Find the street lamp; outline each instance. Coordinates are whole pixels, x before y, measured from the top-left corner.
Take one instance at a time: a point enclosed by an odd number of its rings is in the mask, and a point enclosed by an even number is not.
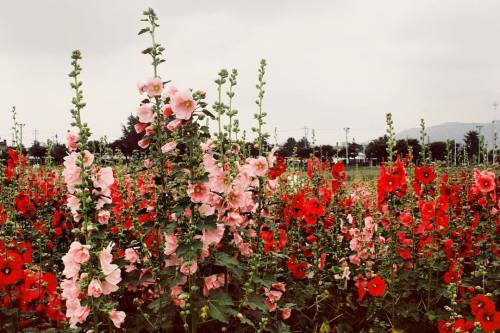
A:
[[[345,146],[346,156],[346,165],[349,165],[348,147],[348,133],[350,129],[349,127],[346,127],[342,129],[345,131],[346,142]]]
[[[478,164],[482,163],[481,162],[481,147],[480,143],[481,129],[484,127],[481,125],[476,125],[476,129],[478,130]]]

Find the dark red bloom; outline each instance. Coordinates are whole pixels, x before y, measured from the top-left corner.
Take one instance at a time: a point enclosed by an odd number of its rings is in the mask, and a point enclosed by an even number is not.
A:
[[[500,329],[500,312],[496,311],[488,311],[486,309],[479,311],[475,317],[475,320],[479,322],[481,326],[481,329],[485,332],[494,332],[499,329]]]
[[[422,166],[424,167],[419,167],[415,168],[415,180],[423,184],[429,184],[433,182],[436,178],[437,176],[433,169],[434,168],[432,168],[428,166]]]
[[[378,275],[374,275],[376,276],[369,281],[368,280],[367,287],[368,293],[373,296],[381,296],[384,294],[385,290],[385,281]]]
[[[470,300],[470,303],[471,311],[473,315],[477,315],[479,311],[481,311],[485,310],[489,312],[494,312],[495,310],[495,305],[491,299],[484,295],[480,294],[475,296]]]
[[[23,265],[24,263],[22,257],[16,251],[7,250],[7,255],[1,254],[0,257],[0,286],[15,284],[23,278]]]

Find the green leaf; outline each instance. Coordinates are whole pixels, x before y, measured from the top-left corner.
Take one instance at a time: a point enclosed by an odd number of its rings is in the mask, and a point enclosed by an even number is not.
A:
[[[148,28],[144,28],[140,30],[138,34],[139,35],[143,34],[150,31],[150,29]]]

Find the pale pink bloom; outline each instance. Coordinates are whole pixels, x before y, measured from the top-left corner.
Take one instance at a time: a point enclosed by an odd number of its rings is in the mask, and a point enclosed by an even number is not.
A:
[[[181,265],[180,272],[186,275],[191,275],[195,273],[198,269],[197,261],[195,260],[191,260],[189,264],[189,262],[185,262]]]
[[[177,119],[188,120],[191,116],[193,112],[197,105],[197,104],[189,90],[185,90],[183,91],[179,91],[172,95],[171,96],[171,105],[173,112]]]
[[[235,209],[242,207],[245,205],[246,197],[244,192],[233,188],[227,194],[227,198],[226,196],[227,202],[229,207]]]
[[[234,228],[240,226],[243,221],[243,217],[237,212],[232,211],[228,213],[225,219],[225,222],[229,227]]]
[[[204,216],[210,216],[214,214],[215,213],[215,209],[212,205],[204,203],[199,208],[199,212]]]
[[[243,256],[247,256],[248,257],[252,255],[253,254],[253,250],[251,248],[249,244],[244,242],[242,236],[235,232],[233,235],[234,239],[234,241],[240,252]]]
[[[177,144],[175,141],[172,141],[167,143],[161,147],[161,151],[164,153],[167,153],[176,148]]]
[[[145,159],[147,160],[144,160],[144,166],[149,169],[153,165],[153,161],[149,159]]]
[[[269,179],[267,184],[267,188],[270,192],[274,193],[276,191],[278,183],[278,179],[274,179],[274,180]]]
[[[215,172],[209,174],[209,186],[211,190],[217,192],[221,193],[226,191],[230,186],[228,179],[225,176],[221,169],[219,173],[219,171]]]
[[[137,114],[141,123],[150,123],[154,121],[155,115],[153,108],[148,104],[142,104],[137,110]]]
[[[120,328],[122,323],[125,321],[126,316],[125,312],[121,311],[111,310],[109,313],[109,317],[110,319],[113,323],[115,327]]]
[[[102,282],[102,291],[104,295],[108,295],[113,292],[117,291],[119,289],[117,285],[121,280],[121,273],[119,269],[114,271],[111,274],[107,275],[105,281]]]
[[[140,94],[142,95],[145,91],[146,87],[146,85],[145,84],[141,82],[137,82],[136,86],[139,93]]]
[[[82,307],[80,305],[80,307],[74,310],[73,312],[73,316],[71,316],[70,321],[69,319],[71,329],[72,328],[76,328],[76,324],[81,324],[85,322],[87,318],[90,313],[90,309],[86,306]]]
[[[76,214],[80,208],[80,202],[78,198],[76,196],[72,195],[68,195],[67,200],[67,207],[71,210],[72,214]]]
[[[88,290],[87,295],[89,296],[96,297],[94,298],[100,297],[103,292],[102,287],[102,285],[100,281],[96,279],[94,279],[89,283],[88,288]]]
[[[140,148],[145,149],[150,146],[150,141],[146,139],[142,139],[138,141],[138,144]]]
[[[170,117],[173,113],[173,111],[170,104],[166,104],[163,108],[162,112],[163,112],[164,117]]]
[[[156,77],[148,80],[146,84],[145,91],[148,95],[149,97],[160,96],[163,90],[163,83],[160,78]]]
[[[272,302],[276,302],[279,301],[279,300],[283,294],[283,292],[278,290],[271,290],[267,295],[269,300]]]
[[[250,185],[252,180],[250,176],[247,172],[240,172],[235,178],[232,184],[232,187],[240,191],[246,191]]]
[[[83,165],[86,167],[90,167],[92,164],[94,160],[94,155],[87,150],[86,150],[82,153],[84,154],[83,159]]]
[[[249,166],[250,164],[251,168],[252,175],[260,177],[267,175],[268,167],[267,159],[262,156],[258,156],[260,157],[254,159],[250,159]]]
[[[175,95],[179,90],[174,86],[172,86],[168,89],[168,93],[167,91],[169,97],[172,98],[174,94]]]
[[[214,274],[209,276],[204,279],[203,292],[204,297],[208,297],[210,290],[216,289],[224,286],[225,282],[225,277],[224,273],[217,273],[219,274]]]
[[[169,233],[171,234],[165,235],[165,247],[164,251],[165,255],[169,256],[175,253],[178,246],[177,239],[177,238],[174,233]]]
[[[134,248],[127,248],[125,251],[125,259],[130,262],[133,263],[139,262],[140,258],[139,259],[139,255],[137,252]]]
[[[182,124],[182,120],[180,119],[176,119],[171,121],[167,124],[167,128],[169,131],[173,131],[179,128]]]
[[[275,152],[279,149],[279,146],[274,146],[268,154],[267,159],[269,167],[271,168],[273,167],[276,160]]]
[[[102,272],[107,276],[108,275],[119,269],[118,265],[114,264],[111,263],[113,259],[113,256],[111,252],[114,245],[114,243],[110,242],[106,248],[100,252],[99,257]]]
[[[202,235],[196,237],[200,239],[200,241],[203,243],[204,247],[208,247],[211,245],[216,245],[220,242],[223,237],[225,229],[225,227],[223,223],[217,223],[215,228],[210,230],[206,228],[202,229]]]
[[[287,320],[290,317],[291,313],[291,309],[289,308],[283,308],[281,314],[281,316],[283,320]]]
[[[64,169],[63,174],[65,181],[69,191],[72,193],[75,191],[76,186],[81,184],[81,170],[79,167],[73,166],[75,167],[66,168]]]
[[[206,143],[202,143],[201,146],[203,152],[208,152],[212,151],[215,147],[215,145],[212,139],[207,139]]]
[[[67,140],[67,145],[69,150],[71,151],[75,151],[77,148],[77,144],[79,140],[79,135],[75,133],[68,133],[66,138]]]
[[[273,312],[276,311],[277,307],[277,303],[272,302],[269,298],[266,298],[266,300],[264,302],[267,307],[269,312]]]
[[[110,212],[106,210],[100,210],[98,213],[98,218],[97,216],[98,221],[101,225],[105,225],[108,224],[108,220],[110,219]]]
[[[75,262],[79,264],[80,264],[84,263],[88,261],[90,257],[89,251],[90,247],[89,245],[82,245],[79,241],[75,241],[71,243],[70,248],[66,256],[68,256]]]
[[[192,202],[197,203],[206,202],[208,199],[209,190],[208,186],[204,183],[198,183],[194,184],[190,184],[188,187],[187,193],[190,197]]]
[[[93,184],[95,188],[108,189],[114,182],[114,180],[113,171],[111,167],[105,167],[100,169],[99,170],[99,171],[93,175]]]
[[[75,299],[79,297],[80,293],[80,288],[78,284],[76,282],[76,278],[72,279],[66,279],[61,282],[62,293],[61,296],[65,299]]]
[[[134,128],[137,134],[138,134],[142,133],[145,129],[147,125],[143,123],[138,123],[134,125]]]

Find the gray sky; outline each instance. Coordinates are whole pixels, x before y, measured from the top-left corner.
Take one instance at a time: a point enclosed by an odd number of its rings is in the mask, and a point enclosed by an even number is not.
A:
[[[220,68],[238,68],[240,76],[235,99],[242,127],[249,129],[253,125],[258,61],[263,57],[268,60],[267,89],[264,106],[269,115],[267,129],[272,133],[277,126],[280,143],[290,136],[302,137],[304,125],[315,128],[319,143],[343,142],[343,127],[351,127],[350,136],[361,142],[383,134],[385,127],[385,113],[392,111],[397,131],[417,126],[422,116],[429,125],[450,121],[479,122],[491,121],[493,114],[492,102],[500,99],[500,0],[461,0],[305,1],[285,0],[138,1],[62,1],[34,0],[30,1],[0,1],[0,138],[11,138],[10,107],[16,104],[20,120],[25,123],[25,142],[32,142],[35,128],[43,141],[57,133],[61,138],[69,127],[71,91],[67,74],[70,70],[69,59],[72,50],[78,48],[83,52],[83,88],[88,105],[83,116],[96,136],[107,135],[110,141],[120,135],[120,126],[141,100],[136,91],[136,82],[152,76],[149,60],[139,52],[150,43],[146,36],[137,36],[142,10],[152,6],[160,18],[159,40],[166,48],[166,62],[160,69],[161,78],[172,80],[179,88],[206,89],[211,105],[215,91],[213,81]]]

